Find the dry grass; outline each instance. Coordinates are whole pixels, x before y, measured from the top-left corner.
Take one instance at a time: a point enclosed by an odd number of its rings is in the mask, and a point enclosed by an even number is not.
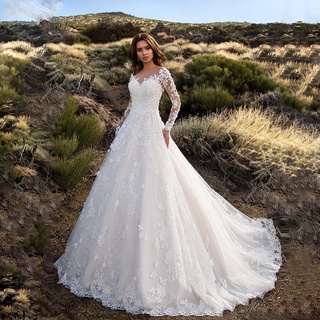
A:
[[[29,131],[30,127],[29,122],[30,124],[30,117],[28,116],[21,116],[17,117],[17,123],[15,125],[16,128],[21,130],[22,131],[26,132]]]
[[[239,144],[237,153],[243,157],[247,157],[247,151],[251,152],[254,157],[249,159],[253,164],[256,160],[258,166],[263,168],[268,167],[276,167],[289,174],[294,174],[307,170],[313,173],[318,173],[320,164],[319,160],[320,150],[320,136],[315,132],[311,133],[302,129],[295,123],[288,124],[288,120],[283,117],[279,117],[272,114],[267,114],[258,109],[248,109],[242,108],[231,113],[227,125],[229,133],[235,134],[238,138],[237,144]],[[225,122],[225,115],[222,115],[222,121]]]
[[[181,46],[176,43],[170,43],[172,44],[168,44],[163,46],[163,50],[165,54],[180,54],[181,52]]]
[[[43,45],[43,48],[48,51],[54,53],[58,53],[63,51],[62,45],[61,44],[49,43],[45,43],[47,44]]]
[[[173,59],[175,60],[169,60],[165,62],[165,65],[169,70],[179,72],[183,72],[185,64],[186,64],[188,60],[182,59],[180,61],[177,59]]]
[[[9,49],[22,51],[27,53],[33,50],[34,49],[32,45],[30,43],[22,41],[11,41],[13,42],[2,43],[1,46],[2,49]]]
[[[66,46],[66,51],[65,51],[67,56],[80,59],[81,60],[86,60],[87,58],[87,57],[86,53],[78,48],[72,46],[68,46],[67,48]]]
[[[37,48],[33,47],[30,43],[22,41],[12,41],[14,42],[0,43],[0,54],[5,54],[24,60],[30,59],[28,58],[36,56],[42,51],[42,47]]]
[[[173,71],[183,72],[185,64],[189,61],[191,55],[207,53],[211,53],[218,54],[230,59],[252,61],[259,64],[267,73],[271,77],[279,83],[289,88],[292,94],[296,95],[300,100],[308,103],[320,94],[319,87],[320,87],[319,66],[315,62],[320,54],[320,45],[313,45],[309,47],[305,47],[293,45],[287,45],[282,47],[263,44],[256,48],[251,48],[243,44],[235,42],[228,42],[216,44],[212,44],[200,43],[196,44],[184,39],[179,39],[161,46],[163,51],[169,57],[165,65]],[[21,41],[17,41],[0,44],[0,53],[4,53],[20,59],[26,60],[32,57],[40,57],[46,54],[50,56],[49,60],[69,64],[65,73],[78,75],[82,69],[86,73],[99,75],[114,66],[117,64],[118,54],[114,54],[115,50],[119,50],[120,46],[126,46],[131,42],[131,38],[127,38],[119,41],[105,44],[93,44],[89,45],[77,44],[72,45],[48,43],[39,48],[35,48],[29,43]],[[118,67],[128,68],[125,62],[120,65],[116,65]]]
[[[222,168],[231,167],[252,171],[258,180],[272,175],[272,170],[276,169],[293,176],[306,173],[319,175],[320,161],[320,137],[318,133],[302,128],[297,123],[291,122],[284,117],[277,116],[271,112],[267,113],[257,108],[255,109],[242,107],[236,110],[223,112],[200,119],[192,118],[181,121],[176,126],[173,132],[174,138],[181,148],[192,154],[196,153],[203,158],[215,157]]]
[[[103,48],[101,49],[108,48],[117,48],[121,46],[126,45],[130,43],[131,43],[132,39],[130,38],[125,38],[118,41],[113,42],[105,44],[98,44],[92,45],[96,48]]]
[[[26,60],[28,59],[28,55],[27,54],[12,50],[13,49],[5,49],[1,51],[1,54],[9,55],[15,58],[21,59],[22,60]]]

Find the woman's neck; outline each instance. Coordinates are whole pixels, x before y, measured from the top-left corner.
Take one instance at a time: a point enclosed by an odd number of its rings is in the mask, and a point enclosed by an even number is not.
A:
[[[154,68],[155,66],[156,68],[156,64],[152,61],[151,61],[147,63],[144,63],[143,65],[143,69],[146,70],[150,70]]]

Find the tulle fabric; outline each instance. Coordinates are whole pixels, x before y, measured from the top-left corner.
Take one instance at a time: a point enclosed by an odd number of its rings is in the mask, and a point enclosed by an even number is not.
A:
[[[161,134],[164,127],[158,111],[159,100],[164,89],[159,74],[140,83],[132,76],[129,85],[132,101],[129,113],[112,144],[99,172],[67,244],[65,252],[55,263],[60,281],[74,293],[79,296],[91,297],[100,301],[104,306],[127,311],[134,314],[146,313],[154,316],[169,315],[222,315],[224,310],[233,310],[237,304],[247,304],[250,298],[261,297],[274,287],[277,272],[281,265],[281,249],[272,221],[265,219],[252,219],[240,212],[210,187],[186,159],[171,138],[168,149]]]

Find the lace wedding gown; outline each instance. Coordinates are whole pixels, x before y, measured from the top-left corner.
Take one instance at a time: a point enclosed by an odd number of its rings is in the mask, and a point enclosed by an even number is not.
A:
[[[162,66],[158,73],[141,81],[132,74],[129,84],[131,99],[126,114],[126,119],[117,134],[103,163],[68,242],[64,253],[55,263],[60,281],[78,296],[91,297],[101,301],[103,305],[115,309],[122,309],[134,314],[145,313],[152,315],[222,315],[224,310],[233,310],[237,304],[246,304],[250,298],[260,297],[273,288],[281,262],[280,246],[272,221],[265,219],[252,219],[241,213],[210,187],[189,163],[171,139],[167,149],[162,132],[164,126],[158,111],[159,101],[164,90],[168,92],[173,104],[166,128],[171,129],[179,110],[180,101],[169,71]]]

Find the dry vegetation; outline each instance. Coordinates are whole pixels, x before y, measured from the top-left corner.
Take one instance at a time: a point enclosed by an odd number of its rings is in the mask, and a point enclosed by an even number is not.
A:
[[[311,131],[303,128],[296,123],[290,121],[284,116],[277,116],[271,112],[264,112],[260,109],[250,108],[240,108],[233,111],[227,111],[201,118],[192,117],[186,120],[181,121],[174,127],[173,136],[181,149],[192,155],[196,155],[204,159],[214,159],[227,177],[230,173],[239,171],[239,167],[245,171],[250,171],[256,179],[267,181],[272,175],[274,170],[279,170],[288,176],[307,175],[318,175],[320,166],[320,134],[315,130]],[[236,176],[232,179],[240,178]]]
[[[185,68],[199,54],[213,54],[241,62],[253,62],[261,68],[269,78],[275,80],[281,90],[262,92],[245,92],[235,96],[235,103],[229,108],[222,108],[204,116],[181,117],[173,129],[173,137],[183,152],[209,183],[235,205],[252,217],[262,216],[274,219],[284,250],[283,256],[285,263],[275,289],[262,300],[254,300],[247,306],[239,306],[235,312],[226,314],[223,319],[265,319],[271,316],[275,319],[317,319],[319,315],[320,266],[319,262],[320,220],[319,212],[320,180],[319,174],[320,162],[319,108],[320,104],[320,45],[313,36],[320,26],[290,25],[215,24],[193,25],[164,22],[159,26],[158,21],[133,17],[121,14],[102,14],[53,19],[49,25],[29,26],[37,37],[29,42],[21,41],[25,26],[9,23],[6,28],[17,29],[17,40],[0,43],[0,256],[0,317],[7,319],[35,319],[40,317],[62,319],[143,319],[148,317],[132,316],[122,312],[114,312],[102,307],[95,301],[77,298],[56,284],[57,278],[52,263],[61,253],[107,149],[114,136],[114,129],[128,102],[127,82],[130,76],[127,53],[131,38],[107,43],[84,43],[89,40],[79,36],[82,31],[107,16],[109,23],[132,23],[154,33],[167,57],[166,65],[172,72],[178,84],[189,78]],[[93,153],[85,155],[85,175],[66,170],[68,161],[71,169],[77,160],[82,129],[76,127],[92,121],[97,125],[96,142],[100,140],[104,126],[104,136],[94,151],[95,159],[88,165]],[[72,121],[64,123],[64,131],[59,130],[59,115],[67,107],[70,95],[77,106],[71,114]],[[52,169],[56,163],[60,175],[69,175],[73,181],[85,182],[72,189],[56,180]],[[304,28],[310,33],[307,44],[297,37]],[[211,38],[215,35],[227,40],[214,43]],[[74,130],[68,136],[65,132],[71,123]],[[167,117],[167,109],[161,108],[162,116]],[[181,87],[182,102],[187,99]],[[235,29],[241,35],[236,42]],[[286,104],[280,98],[286,95]],[[201,116],[204,110],[196,110]],[[168,102],[164,96],[163,105]]]
[[[240,43],[231,42],[215,44],[197,43],[192,43],[187,40],[179,39],[162,46],[168,60],[165,65],[172,71],[183,72],[185,64],[189,62],[191,57],[197,54],[218,54],[230,59],[245,61],[255,61],[273,79],[278,83],[284,85],[293,94],[302,101],[309,105],[314,100],[320,102],[320,69],[319,65],[320,57],[320,45],[313,45],[309,47],[290,45],[282,47],[266,45],[262,45],[256,48],[251,48]],[[0,53],[7,54],[20,59],[41,58],[45,56],[47,63],[52,63],[58,65],[61,72],[67,72],[70,76],[77,77],[86,74],[90,76],[94,74],[112,84],[126,83],[129,74],[126,64],[127,57],[125,50],[129,45],[131,38],[105,44],[97,44],[85,45],[81,44],[67,45],[63,43],[48,43],[39,47],[35,47],[28,43],[21,41],[0,44]]]

